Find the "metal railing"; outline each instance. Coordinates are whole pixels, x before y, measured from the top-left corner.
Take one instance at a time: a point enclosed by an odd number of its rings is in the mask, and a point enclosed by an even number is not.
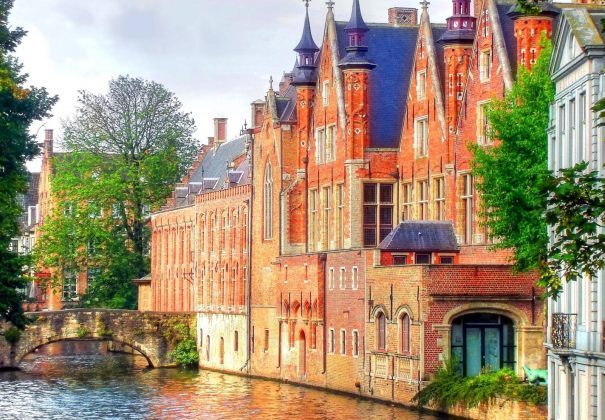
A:
[[[566,350],[575,349],[576,343],[576,334],[577,314],[554,313],[552,316],[551,341],[554,350]]]

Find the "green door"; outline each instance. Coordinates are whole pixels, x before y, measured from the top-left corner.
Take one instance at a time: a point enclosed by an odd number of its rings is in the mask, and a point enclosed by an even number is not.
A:
[[[481,372],[482,362],[482,334],[481,328],[469,328],[466,329],[466,350],[465,355],[466,367],[465,371],[467,376],[476,376]]]
[[[500,349],[501,348],[500,341],[500,328],[483,328],[484,340],[484,368],[491,370],[496,370],[500,369],[501,364]]]

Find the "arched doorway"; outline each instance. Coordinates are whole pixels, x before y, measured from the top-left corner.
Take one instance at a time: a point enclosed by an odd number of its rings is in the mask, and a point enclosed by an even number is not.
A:
[[[503,315],[487,313],[473,313],[458,317],[452,321],[451,344],[451,355],[457,362],[458,371],[465,376],[476,376],[484,369],[497,370],[503,368],[509,368],[515,371],[516,355],[516,337],[513,320]]]
[[[301,330],[299,336],[299,361],[298,366],[299,376],[306,376],[306,338],[305,334],[303,330]]]

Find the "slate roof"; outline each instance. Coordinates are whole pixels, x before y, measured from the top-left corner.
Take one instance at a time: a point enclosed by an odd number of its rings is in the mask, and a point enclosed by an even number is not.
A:
[[[37,172],[33,173],[28,173],[28,189],[26,193],[20,196],[19,200],[20,199],[22,207],[22,212],[21,216],[19,220],[20,227],[22,231],[27,230],[28,226],[28,212],[30,206],[36,206],[38,203],[38,193],[39,189],[40,173]]]
[[[447,27],[443,24],[437,24],[431,23],[431,26],[435,49],[436,61],[439,73],[439,79],[441,83],[441,87],[444,94],[446,90],[446,83],[444,77],[446,75],[444,53],[444,43],[438,42],[447,31]]]
[[[370,30],[365,37],[365,43],[368,47],[367,59],[378,66],[371,73],[370,82],[372,87],[371,91],[371,110],[370,121],[372,133],[371,147],[398,147],[401,134],[406,99],[409,86],[411,69],[413,65],[414,55],[418,33],[418,25],[409,25],[395,26],[387,24],[368,24]],[[340,57],[345,57],[348,44],[348,38],[344,30],[348,22],[336,22]]]
[[[511,70],[513,74],[516,74],[517,68],[517,41],[514,34],[514,21],[508,14],[512,6],[516,2],[498,0],[496,5],[498,12],[501,27]]]
[[[277,112],[280,121],[285,122],[292,122],[296,120],[296,88],[294,85],[290,85],[286,90],[283,95],[276,98],[276,102]]]
[[[380,243],[379,248],[386,251],[431,252],[435,251],[452,252],[459,252],[459,248],[456,239],[452,222],[430,221],[406,221],[400,223],[394,230],[390,232],[384,240]]]
[[[201,181],[214,178],[222,180],[226,176],[227,170],[227,164],[232,162],[245,153],[246,140],[247,136],[241,136],[221,144],[215,149],[209,150],[204,157],[202,162],[194,173],[190,176],[190,182],[203,182]]]

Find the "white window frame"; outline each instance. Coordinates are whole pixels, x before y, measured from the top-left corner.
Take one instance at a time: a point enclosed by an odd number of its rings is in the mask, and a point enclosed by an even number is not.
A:
[[[328,353],[333,354],[335,353],[335,332],[334,328],[330,328],[329,330],[328,343]]]
[[[427,88],[426,90],[427,85],[426,70],[422,70],[417,72],[416,76],[417,100],[422,100],[426,98]]]
[[[479,54],[480,81],[481,83],[490,81],[492,72],[492,62],[493,58],[491,49],[482,49]]]
[[[429,142],[429,131],[428,116],[424,116],[422,117],[416,118],[414,125],[414,129],[416,156],[421,157],[428,156]]]
[[[486,114],[487,107],[489,106],[490,100],[486,100],[477,103],[477,121],[476,125],[477,129],[477,143],[480,145],[489,145],[493,144],[493,137],[489,134],[490,128],[489,122]]]
[[[346,329],[340,329],[340,355],[346,356]]]
[[[359,337],[359,333],[358,330],[354,329],[351,336],[352,342],[352,357],[357,358],[359,357],[359,352],[360,354],[359,347],[360,341]],[[357,342],[355,342],[356,336],[357,338]]]
[[[328,80],[324,80],[322,84],[322,103],[323,107],[325,107],[329,106],[329,93],[330,81]]]
[[[329,290],[334,290],[334,268],[332,267],[329,268],[328,277],[328,286]]]
[[[359,271],[357,266],[353,266],[351,269],[351,279],[352,281],[351,286],[352,290],[358,290],[359,284]]]

